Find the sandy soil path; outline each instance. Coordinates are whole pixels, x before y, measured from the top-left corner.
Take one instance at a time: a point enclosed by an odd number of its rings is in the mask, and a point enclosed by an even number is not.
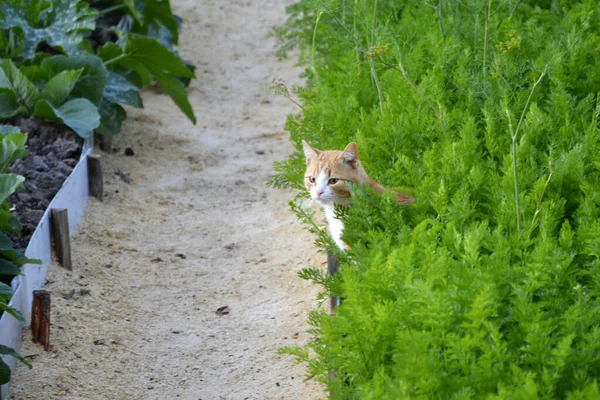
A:
[[[304,370],[288,357],[276,355],[280,346],[308,342],[307,312],[314,307],[318,287],[297,278],[298,269],[323,263],[324,255],[316,253],[310,236],[300,227],[286,206],[291,194],[274,191],[264,186],[275,160],[283,159],[291,150],[283,125],[287,113],[296,111],[292,104],[263,90],[274,77],[297,83],[299,71],[291,61],[278,62],[273,53],[273,42],[265,37],[270,28],[285,21],[284,8],[291,0],[174,0],[175,11],[185,19],[180,48],[182,54],[199,68],[189,93],[199,122],[194,128],[163,94],[144,93],[145,110],[132,110],[123,131],[114,144],[120,151],[104,156],[107,195],[104,204],[93,199],[73,241],[74,273],[68,273],[55,265],[50,268],[46,289],[53,291],[52,351],[47,353],[32,345],[27,335],[22,353],[35,365],[31,371],[19,367],[12,387],[10,399],[316,399],[323,396],[321,386],[303,382]],[[216,310],[227,305],[229,314],[217,315]],[[124,156],[127,146],[134,150],[135,156]]]

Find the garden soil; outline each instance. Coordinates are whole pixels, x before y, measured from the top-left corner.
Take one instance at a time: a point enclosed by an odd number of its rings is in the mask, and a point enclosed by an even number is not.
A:
[[[8,200],[10,204],[14,208],[13,213],[20,221],[22,225],[21,235],[12,238],[16,249],[23,252],[27,246],[45,211],[53,198],[60,189],[63,183],[72,172],[80,157],[83,144],[83,140],[72,131],[63,125],[44,122],[36,118],[25,118],[17,117],[11,123],[20,128],[20,131],[29,135],[27,142],[27,156],[18,160],[9,168],[8,172],[22,175],[25,179],[23,190],[12,194]]]
[[[315,249],[312,237],[300,226],[286,204],[293,194],[269,189],[264,183],[273,172],[272,162],[283,159],[293,150],[283,126],[287,114],[299,111],[292,103],[265,90],[273,79],[280,78],[291,84],[301,83],[293,57],[280,63],[274,55],[274,41],[266,37],[271,28],[285,22],[285,8],[292,0],[174,0],[174,9],[184,20],[179,49],[182,55],[197,66],[197,79],[191,83],[190,98],[199,122],[194,127],[163,93],[144,92],[145,110],[128,109],[129,116],[111,154],[102,154],[105,171],[105,202],[92,199],[72,242],[74,269],[72,273],[52,264],[44,288],[52,292],[51,349],[48,353],[33,343],[26,329],[22,353],[34,365],[32,370],[19,366],[12,384],[9,399],[203,399],[314,399],[326,397],[322,385],[304,381],[306,371],[289,356],[277,354],[281,346],[306,344],[312,338],[307,321],[308,312],[317,307],[318,286],[296,277],[301,267],[322,266],[326,257]]]

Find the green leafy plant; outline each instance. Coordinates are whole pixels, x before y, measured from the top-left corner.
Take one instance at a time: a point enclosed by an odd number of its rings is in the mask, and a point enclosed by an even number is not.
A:
[[[5,125],[0,125],[0,312],[6,312],[25,324],[25,318],[18,310],[8,305],[14,293],[9,285],[16,276],[21,274],[21,267],[26,264],[41,264],[40,260],[29,259],[22,253],[14,249],[13,243],[9,236],[20,234],[21,224],[11,213],[7,198],[22,185],[24,178],[16,174],[6,173],[9,167],[18,159],[27,156],[26,145],[27,135],[21,133],[17,127]],[[11,372],[7,364],[0,358],[0,384],[6,383],[10,380]],[[30,368],[32,367],[26,360],[11,348],[0,345],[0,355],[9,355],[15,357]]]
[[[178,32],[181,21],[172,13],[169,0],[162,1],[158,0],[144,0],[140,1],[126,0],[116,0],[115,4],[122,4],[127,7],[128,12],[134,18],[135,22],[131,30],[132,32],[143,35],[160,39],[163,44],[168,46],[178,43]]]
[[[86,43],[84,34],[92,31],[95,26],[96,11],[88,7],[87,2],[80,0],[54,0],[50,1],[40,0],[27,1],[23,0],[8,0],[0,3],[0,28],[7,30],[16,37],[16,43],[20,49],[19,56],[25,59],[33,59],[36,55],[36,51],[41,43],[66,54],[75,54],[83,52]]]
[[[0,119],[16,115],[33,115],[47,120],[64,123],[84,138],[96,130],[105,135],[114,135],[119,131],[126,114],[123,104],[139,107],[143,106],[139,92],[142,86],[149,85],[153,78],[194,124],[195,120],[185,87],[194,76],[192,67],[181,59],[173,47],[177,42],[180,22],[172,13],[168,1],[114,2],[114,7],[101,11],[90,8],[86,2],[78,0],[31,1],[12,0],[0,3],[0,29],[0,53],[12,60],[12,65],[3,66],[5,78],[0,94]],[[95,56],[86,38],[95,27],[95,20],[102,13],[120,8],[128,10],[135,20],[130,34],[123,34],[118,44],[111,42],[99,49],[98,54],[102,59]],[[78,76],[78,68],[83,68]]]
[[[169,1],[145,0],[138,1],[124,0],[110,0],[106,3],[113,6],[107,9],[119,13],[127,10],[120,21],[124,21],[127,16],[131,16],[132,23],[130,25],[129,32],[156,39],[160,42],[161,45],[176,55],[186,66],[192,73],[196,68],[181,57],[178,53],[175,47],[178,43],[179,39],[179,29],[182,22],[181,18],[173,14],[171,10]],[[181,76],[176,78],[181,81],[187,86],[191,78],[187,76]]]
[[[270,181],[278,187],[300,188],[304,166],[300,143],[303,138],[320,148],[341,149],[350,141],[357,141],[362,162],[373,177],[388,187],[409,188],[417,202],[403,209],[390,198],[360,187],[353,188],[353,203],[344,218],[344,240],[352,248],[341,261],[336,285],[309,269],[301,275],[325,285],[325,293],[339,294],[343,300],[334,317],[321,310],[309,317],[318,338],[306,347],[285,350],[307,364],[310,375],[323,382],[337,399],[389,399],[410,398],[499,399],[532,398],[594,399],[600,396],[597,379],[600,366],[598,334],[600,241],[600,165],[597,160],[600,143],[600,71],[597,54],[600,41],[600,10],[596,1],[558,2],[531,1],[419,2],[396,0],[361,1],[302,1],[290,8],[290,20],[274,33],[282,42],[282,54],[293,45],[300,45],[308,83],[299,94],[303,116],[289,118],[287,128],[299,151],[276,167],[278,175]],[[319,246],[329,250],[332,244],[319,239]],[[295,209],[303,221],[306,215]]]
[[[89,136],[100,123],[100,118],[97,107],[87,97],[73,97],[72,94],[91,97],[95,96],[94,90],[95,86],[90,86],[90,82],[94,85],[98,81],[90,76],[97,78],[97,74],[86,74],[90,71],[84,67],[77,69],[62,69],[69,58],[62,56],[56,56],[44,60],[37,71],[37,77],[42,77],[41,90],[10,60],[0,61],[0,92],[4,97],[5,101],[0,114],[0,118],[9,118],[17,115],[36,116],[47,120],[62,122],[83,137]],[[87,55],[86,60],[92,58]],[[87,77],[88,84],[84,83]],[[103,85],[99,84],[102,90]]]
[[[184,84],[177,79],[177,77],[193,78],[194,74],[178,57],[163,46],[155,39],[133,34],[127,34],[120,46],[114,43],[108,43],[99,49],[98,54],[110,69],[118,66],[135,72],[143,85],[149,85],[153,77],[160,87],[167,93],[186,116],[195,124],[196,120],[187,96],[187,91]]]
[[[0,3],[0,120],[7,120],[16,116],[32,116],[66,125],[82,137],[88,137],[95,131],[107,135],[117,134],[127,113],[121,104],[143,107],[140,90],[154,79],[191,121],[196,122],[185,87],[194,76],[192,67],[184,62],[175,51],[181,20],[172,14],[169,0],[115,1],[113,9],[98,11],[82,0],[7,0]],[[8,234],[19,235],[22,225],[11,213],[7,199],[23,183],[23,177],[5,172],[15,160],[26,155],[26,137],[15,127],[0,124],[0,309],[25,322],[19,311],[7,305],[14,294],[8,284],[19,274],[21,265],[41,262],[28,259],[16,250]],[[118,43],[109,43],[99,49],[98,57],[88,39],[96,27],[96,19],[104,13],[121,8],[127,8],[134,19],[131,33],[116,31],[121,35]],[[0,385],[10,380],[10,368],[0,358]],[[31,367],[18,353],[8,347],[0,346],[0,355],[11,355]]]

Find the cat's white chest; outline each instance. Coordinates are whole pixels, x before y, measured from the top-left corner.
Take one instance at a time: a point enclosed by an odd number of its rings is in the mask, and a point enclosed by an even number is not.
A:
[[[344,226],[342,221],[335,217],[334,206],[333,204],[322,204],[328,224],[331,236],[334,241],[339,248],[343,251],[345,250],[345,244],[341,238]]]

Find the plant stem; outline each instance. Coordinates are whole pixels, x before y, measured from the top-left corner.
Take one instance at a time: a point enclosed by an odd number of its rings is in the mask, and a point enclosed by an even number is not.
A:
[[[369,63],[372,76],[375,83],[379,99],[379,104],[381,113],[383,114],[384,110],[384,99],[380,82],[377,73],[375,66],[374,59],[374,57],[369,57]]]
[[[538,85],[544,77],[546,73],[545,70],[540,76],[533,86],[526,103],[522,113],[519,120],[515,134],[516,135],[518,135],[519,130],[532,97],[535,90]]]
[[[510,13],[509,19],[512,19],[517,8],[520,5],[521,1],[522,0],[518,0],[516,4],[512,9]]]
[[[520,202],[520,197],[518,184],[517,155],[517,138],[516,134],[513,130],[510,114],[507,108],[505,112],[507,116],[510,134],[511,134],[512,144],[513,171],[514,186],[515,192],[515,199],[517,222],[517,230],[519,233],[521,229]]]
[[[125,58],[129,56],[129,54],[124,53],[120,55],[113,58],[109,60],[104,62],[105,67],[106,66],[112,63],[120,60]]]
[[[350,31],[335,15],[335,14],[327,10],[326,10],[329,15],[333,18],[335,22],[351,36],[355,43],[355,47],[357,50],[357,61],[360,62],[359,53],[359,51],[365,53],[368,51],[361,43],[359,39],[357,38],[356,33],[357,29],[356,24],[356,19],[355,17],[354,32]]]
[[[488,40],[489,23],[491,4],[491,0],[488,0],[488,5],[486,11],[486,19],[485,24],[484,41],[483,60],[482,69],[483,74],[485,77],[486,72]]]
[[[553,174],[551,171],[546,182],[539,200],[536,209],[531,225],[533,226],[537,217],[538,214],[541,208],[541,205],[545,194],[551,180]]]
[[[444,32],[444,29],[442,15],[442,10],[443,0],[439,0],[438,6],[436,8],[436,13],[438,18],[439,26],[442,37],[443,40],[445,36]]]
[[[376,18],[377,6],[378,0],[375,0],[374,3],[373,13],[372,22],[371,41],[371,46],[373,46],[375,41],[375,30]]]
[[[313,32],[311,50],[311,60],[313,72],[316,78],[318,76],[315,63],[315,54],[316,40],[316,36],[318,25],[322,14],[323,13],[319,11],[317,14],[315,25]]]
[[[353,32],[351,36],[354,38],[355,46],[355,50],[357,62],[357,66],[359,70],[360,68],[360,52],[359,48],[360,44],[358,40],[357,38],[356,40],[357,34],[357,16],[356,18],[357,12],[358,0],[355,0],[355,3],[353,13]]]
[[[299,103],[297,102],[289,95],[284,94],[283,96],[296,105],[301,109],[304,111],[306,111],[305,107],[304,107]]]
[[[473,56],[475,60],[478,58],[477,55],[477,44],[479,25],[479,14],[475,14],[474,35],[473,54]]]
[[[534,92],[536,88],[543,78],[546,72],[544,71],[532,87],[532,88],[520,117],[516,130],[514,132],[513,129],[510,114],[507,108],[505,112],[507,116],[509,128],[512,140],[513,169],[514,177],[515,195],[515,199],[517,218],[517,230],[520,231],[521,224],[520,207],[520,198],[518,185],[517,154],[517,141],[519,130],[529,105]]]
[[[121,5],[116,5],[102,10],[99,12],[99,16],[105,15],[111,12],[127,7],[126,4],[119,4]]]
[[[379,104],[382,115],[384,111],[384,99],[383,95],[380,81],[378,77],[377,72],[375,67],[374,58],[373,56],[369,57],[369,62],[371,74],[375,83],[379,99]],[[371,46],[374,46],[375,42],[375,31],[376,19],[377,5],[378,1],[376,0],[374,2],[372,23],[371,42]]]

